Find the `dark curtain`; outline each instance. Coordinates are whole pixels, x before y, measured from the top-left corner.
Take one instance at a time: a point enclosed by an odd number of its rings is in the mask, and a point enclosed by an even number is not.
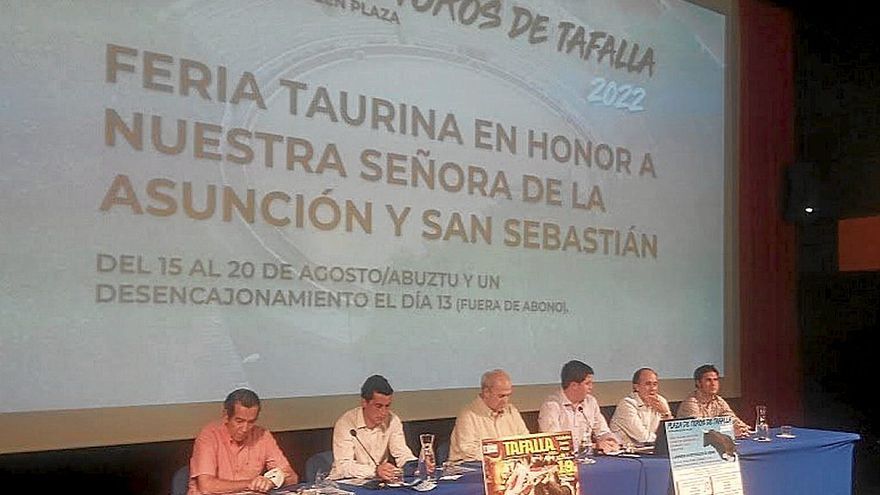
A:
[[[738,195],[740,328],[741,336],[742,419],[753,422],[755,405],[760,403],[768,405],[769,419],[773,426],[784,423],[803,424],[801,368],[796,308],[796,228],[784,221],[783,212],[784,169],[795,160],[794,27],[792,12],[760,0],[740,0],[738,8],[741,19],[739,44],[740,70],[739,98],[740,124]]]

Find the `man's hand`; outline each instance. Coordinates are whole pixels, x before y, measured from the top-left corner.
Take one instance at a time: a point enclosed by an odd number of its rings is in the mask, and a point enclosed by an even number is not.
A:
[[[397,481],[397,468],[395,465],[388,462],[385,462],[378,466],[376,470],[376,475],[382,480],[388,482]]]
[[[750,436],[750,431],[748,425],[741,423],[734,423],[734,427],[737,438],[744,438]]]
[[[263,476],[257,476],[250,481],[248,488],[250,490],[260,492],[267,492],[270,490],[275,488],[275,484],[270,480]]]
[[[668,418],[672,416],[670,410],[664,406],[657,396],[650,396],[644,400],[645,404],[652,409],[660,414],[664,418]]]
[[[619,443],[616,438],[611,435],[607,435],[597,440],[597,448],[602,451],[607,453],[610,452],[615,452],[619,451],[621,447]]]

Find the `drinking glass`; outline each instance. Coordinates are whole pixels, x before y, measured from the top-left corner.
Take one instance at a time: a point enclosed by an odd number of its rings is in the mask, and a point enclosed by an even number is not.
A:
[[[393,471],[392,477],[388,483],[392,484],[399,484],[403,483],[403,473],[404,475],[403,468],[395,467]]]
[[[767,409],[765,405],[757,405],[756,408],[755,439],[761,441],[766,441],[770,439],[769,432],[769,426],[767,422]]]
[[[593,445],[591,431],[588,427],[582,431],[582,435],[578,446],[576,458],[581,464],[591,464],[597,462],[591,457],[593,454]]]

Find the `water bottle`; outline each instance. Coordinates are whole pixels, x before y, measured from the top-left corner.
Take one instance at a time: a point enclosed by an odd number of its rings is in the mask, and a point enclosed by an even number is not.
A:
[[[420,437],[421,446],[418,461],[417,476],[420,481],[433,480],[433,473],[436,463],[433,448],[434,435],[428,433],[426,434],[421,434]]]

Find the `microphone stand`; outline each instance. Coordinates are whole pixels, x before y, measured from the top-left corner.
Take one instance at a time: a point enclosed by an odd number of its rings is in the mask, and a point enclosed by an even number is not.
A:
[[[592,430],[589,419],[585,413],[583,406],[579,404],[577,410],[584,419],[585,421],[587,430],[580,440],[579,451],[577,457],[582,464],[592,464],[596,462],[596,460],[589,457],[593,454],[592,443]]]
[[[379,465],[373,457],[369,451],[358,437],[356,429],[352,428],[349,432],[350,434],[357,442],[368,456],[371,461],[376,469],[377,471]],[[364,488],[373,489],[382,489],[387,487],[387,483],[382,480],[378,478],[378,472],[376,472],[377,478],[373,480],[369,481],[364,484]]]

